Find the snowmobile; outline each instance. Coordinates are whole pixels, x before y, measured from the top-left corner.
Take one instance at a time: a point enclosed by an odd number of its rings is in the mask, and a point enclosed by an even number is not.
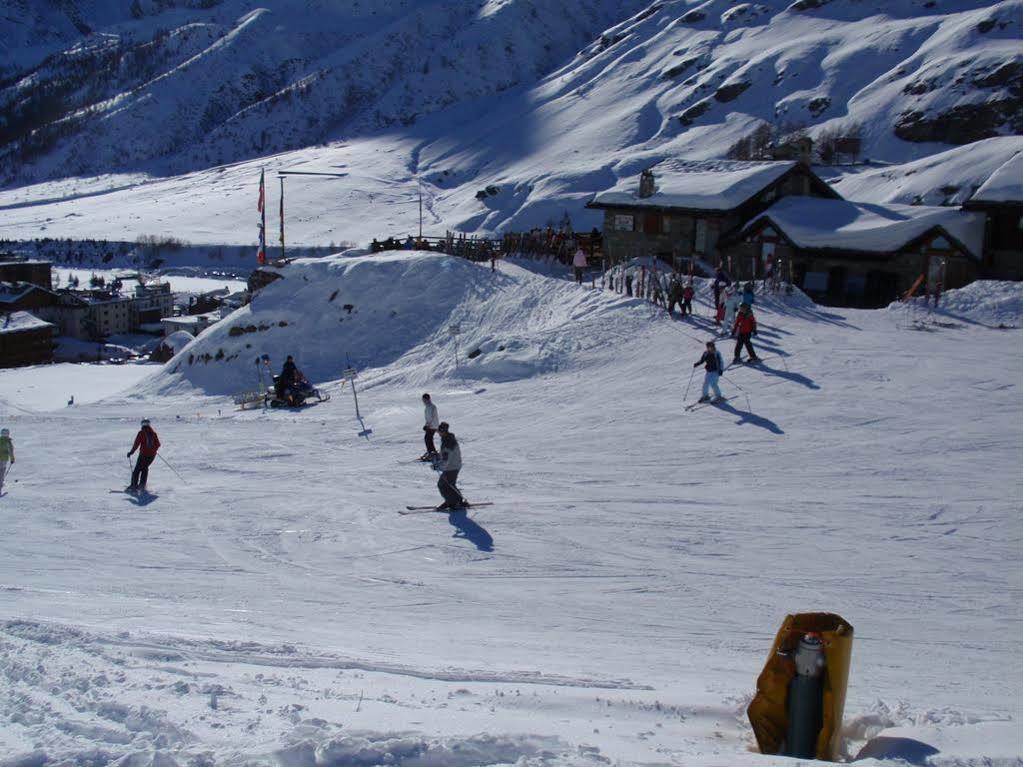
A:
[[[271,408],[292,407],[300,407],[308,401],[322,402],[330,399],[329,393],[322,393],[307,380],[303,377],[298,380],[289,383],[282,380],[280,375],[273,375],[273,386],[267,390],[265,397],[266,404]]]

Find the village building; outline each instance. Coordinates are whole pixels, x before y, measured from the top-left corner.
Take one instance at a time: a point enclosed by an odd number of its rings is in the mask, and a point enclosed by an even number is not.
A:
[[[174,311],[174,295],[169,282],[136,284],[133,299],[134,322],[137,327],[144,328],[147,324],[159,329],[162,318],[173,316]]]
[[[44,260],[29,259],[25,257],[11,254],[1,254],[0,259],[0,282],[26,282],[47,290],[52,289],[52,263]]]
[[[1023,153],[1018,153],[1001,166],[976,191],[963,206],[965,210],[983,212],[987,217],[984,254],[982,274],[995,279],[1023,280]]]
[[[946,207],[867,204],[837,199],[786,197],[777,202],[742,228],[741,239],[754,245],[762,265],[785,270],[779,277],[799,287],[819,303],[850,306],[881,307],[908,293],[935,295],[946,289],[961,287],[976,279],[983,255],[985,215]]]
[[[16,367],[51,363],[53,356],[53,325],[25,311],[16,311],[0,316],[0,367]]]
[[[721,263],[735,277],[745,279],[763,277],[753,245],[733,236],[745,223],[781,198],[792,196],[840,199],[839,195],[802,161],[691,161],[665,160],[635,177],[623,178],[614,188],[597,194],[586,207],[604,211],[603,243],[605,252],[613,264],[640,257],[657,257],[679,271],[694,266],[709,274]],[[722,242],[731,243],[727,251],[719,247]]]

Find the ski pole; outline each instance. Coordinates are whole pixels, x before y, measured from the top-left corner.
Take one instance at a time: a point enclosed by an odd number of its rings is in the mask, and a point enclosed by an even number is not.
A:
[[[683,399],[684,404],[687,400],[689,391],[696,371],[696,367],[694,367],[691,374]]]
[[[739,391],[743,393],[747,401],[747,406],[749,411],[752,412],[752,408],[748,394],[746,390],[742,387],[735,383],[731,378],[726,379],[730,384],[736,387]],[[725,378],[723,375],[720,377]]]
[[[181,482],[186,482],[184,478],[180,474],[177,470],[175,470],[173,466],[168,462],[166,460],[163,456],[158,454],[158,456],[167,466],[174,473],[183,481]]]

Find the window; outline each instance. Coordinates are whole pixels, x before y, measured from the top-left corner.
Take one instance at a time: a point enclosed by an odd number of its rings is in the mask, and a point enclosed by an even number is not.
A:
[[[707,222],[703,219],[696,219],[693,231],[693,252],[697,254],[704,254],[706,251],[707,237]]]
[[[634,220],[632,215],[622,214],[615,214],[613,220],[613,229],[616,231],[633,231],[634,227]]]

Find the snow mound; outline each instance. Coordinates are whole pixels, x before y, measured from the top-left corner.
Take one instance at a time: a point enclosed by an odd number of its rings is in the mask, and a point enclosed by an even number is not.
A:
[[[160,345],[166,347],[176,354],[182,350],[186,346],[194,340],[194,336],[186,331],[181,330],[173,333],[161,340]]]
[[[943,317],[950,319],[982,324],[1002,328],[1012,328],[1023,327],[1023,283],[1007,281],[978,280],[963,288],[948,291],[942,294],[939,307],[931,310],[936,318]],[[904,312],[917,312],[927,307],[927,298],[921,297],[905,303],[895,302],[889,306],[889,311]]]
[[[316,384],[341,379],[348,366],[363,371],[363,384],[390,381],[423,382],[453,374],[461,378],[495,381],[515,380],[564,368],[584,358],[577,352],[604,348],[623,322],[645,322],[652,312],[648,305],[505,264],[496,270],[455,257],[425,252],[402,252],[369,256],[340,254],[322,259],[297,260],[281,271],[284,277],[258,292],[250,305],[237,310],[180,351],[173,362],[141,385],[138,394],[174,394],[196,389],[215,396],[252,388],[257,382],[261,355],[268,355],[275,373],[288,354],[293,355],[300,370]],[[613,313],[615,323],[602,319]],[[368,369],[376,374],[367,380]]]

